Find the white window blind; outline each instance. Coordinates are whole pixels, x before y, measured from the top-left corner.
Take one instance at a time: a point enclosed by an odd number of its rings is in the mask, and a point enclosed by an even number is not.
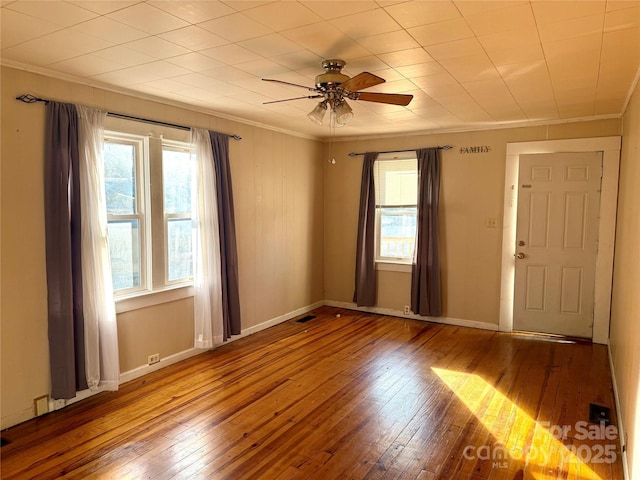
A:
[[[390,207],[413,206],[417,205],[417,161],[414,157],[407,159],[379,160],[374,163],[374,171],[376,187],[376,205],[380,207]]]

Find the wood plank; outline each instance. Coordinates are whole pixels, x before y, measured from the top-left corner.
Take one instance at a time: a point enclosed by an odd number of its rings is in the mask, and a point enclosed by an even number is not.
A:
[[[119,391],[101,394],[2,432],[12,443],[2,448],[2,479],[55,478],[86,479],[189,479],[193,478],[262,479],[429,479],[507,480],[540,477],[603,480],[622,478],[619,441],[615,441],[615,462],[578,462],[567,454],[576,451],[593,456],[612,441],[579,438],[575,422],[587,420],[589,402],[611,407],[613,424],[616,420],[606,347],[584,343],[561,343],[527,337],[323,307],[311,312],[317,317],[306,323],[289,321],[122,385]],[[514,448],[528,452],[537,447],[549,457],[543,466],[516,457]],[[513,450],[503,459],[487,458],[478,452],[494,453],[500,442]],[[554,439],[549,428],[570,424],[573,430],[566,439]]]

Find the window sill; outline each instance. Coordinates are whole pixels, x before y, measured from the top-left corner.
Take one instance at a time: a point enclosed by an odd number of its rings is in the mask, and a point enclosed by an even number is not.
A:
[[[410,273],[412,270],[412,264],[408,263],[403,263],[390,261],[386,261],[376,260],[376,270],[383,271],[389,271]]]
[[[130,296],[119,298],[115,300],[117,314],[136,310],[182,299],[192,297],[194,293],[192,285],[184,285],[176,287],[171,287],[161,291],[145,292],[138,293]]]

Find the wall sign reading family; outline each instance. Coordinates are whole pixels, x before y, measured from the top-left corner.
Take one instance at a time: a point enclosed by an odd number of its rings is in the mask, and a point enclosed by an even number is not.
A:
[[[492,150],[490,146],[468,146],[466,147],[460,147],[459,152],[461,154],[467,154],[484,153],[488,153]]]

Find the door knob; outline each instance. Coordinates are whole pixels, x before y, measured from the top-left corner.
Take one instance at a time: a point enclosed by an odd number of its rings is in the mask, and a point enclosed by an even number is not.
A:
[[[525,258],[525,254],[521,252],[519,253],[517,253],[516,257],[519,259],[523,259]]]

